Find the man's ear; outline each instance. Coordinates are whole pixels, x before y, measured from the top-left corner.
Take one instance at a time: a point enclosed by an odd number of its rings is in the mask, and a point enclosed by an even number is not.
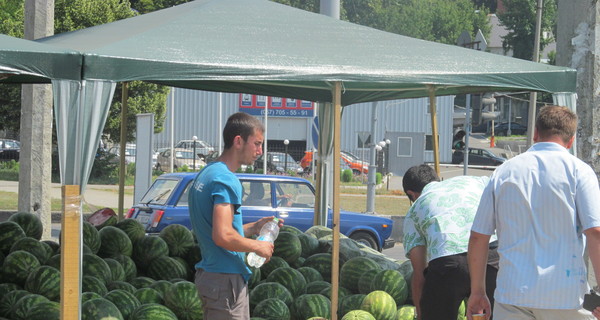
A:
[[[572,136],[568,142],[566,143],[565,147],[568,149],[570,149],[572,146],[574,142],[575,138],[575,136]]]

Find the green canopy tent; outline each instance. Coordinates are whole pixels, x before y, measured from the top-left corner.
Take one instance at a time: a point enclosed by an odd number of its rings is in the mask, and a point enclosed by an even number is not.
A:
[[[55,95],[63,97],[58,107],[87,105],[88,94],[76,96],[71,93],[90,86],[110,87],[114,82],[140,80],[180,87],[226,92],[239,92],[295,98],[323,102],[320,123],[329,123],[330,132],[322,130],[320,140],[333,141],[333,154],[339,155],[340,116],[342,106],[359,102],[441,95],[514,90],[540,91],[569,96],[575,91],[575,70],[534,63],[462,48],[414,39],[380,31],[307,12],[264,0],[197,0],[179,6],[99,26],[44,38],[40,42],[80,51],[83,55],[82,81],[54,80]],[[337,263],[339,220],[338,182],[334,181],[333,219],[334,223],[334,263]],[[83,158],[75,154],[61,162],[61,172]],[[104,90],[104,94],[92,95],[102,101],[110,101],[111,90]],[[337,292],[334,288],[331,314],[335,316]],[[93,111],[103,113],[102,107],[108,109],[107,103],[101,103]],[[334,168],[340,163],[333,161]]]

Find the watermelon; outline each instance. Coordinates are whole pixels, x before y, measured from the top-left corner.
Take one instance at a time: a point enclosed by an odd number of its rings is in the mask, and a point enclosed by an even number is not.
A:
[[[35,305],[41,302],[50,301],[46,297],[36,294],[29,294],[19,298],[16,302],[11,308],[9,312],[10,318],[16,320],[27,320],[26,316],[28,311]]]
[[[195,265],[202,259],[201,255],[201,251],[198,245],[198,244],[195,243],[187,252],[183,257],[191,268],[195,270]]]
[[[59,252],[60,248],[60,244],[57,242],[53,240],[43,240],[42,242],[47,244],[52,250],[52,252],[51,256]]]
[[[307,319],[313,317],[318,317],[329,318],[331,311],[330,312],[331,301],[326,297],[320,294],[305,294],[298,297],[293,303],[292,311],[293,313],[293,317],[297,319]]]
[[[124,281],[125,279],[125,272],[122,266],[117,260],[110,258],[105,258],[104,260],[108,266],[111,271],[111,278],[109,282],[108,283],[115,281]]]
[[[27,295],[31,294],[31,293],[25,290],[15,290],[5,294],[0,301],[0,316],[5,317],[10,317],[10,311],[11,309],[15,304],[18,300]]]
[[[185,275],[184,279],[188,280],[189,281],[194,281],[195,273],[195,268],[189,266],[184,258],[180,257],[171,257],[181,264],[182,267],[185,271]]]
[[[284,302],[279,299],[275,298],[271,298],[261,301],[253,310],[252,315],[256,317],[260,317],[269,320],[289,320],[291,315],[288,306]]]
[[[103,298],[112,302],[119,310],[125,319],[128,319],[130,315],[137,307],[141,305],[138,299],[131,293],[127,291],[118,289],[117,290],[113,290],[107,293]]]
[[[133,251],[132,258],[136,264],[137,267],[142,270],[145,270],[152,260],[161,256],[168,256],[169,251],[167,243],[163,239],[159,237],[151,236],[146,236],[136,241],[133,246]]]
[[[273,255],[283,258],[286,262],[291,263],[295,261],[300,257],[302,250],[302,246],[300,241],[297,235],[293,233],[287,232],[279,232],[278,236],[274,242],[274,250]]]
[[[321,280],[317,280],[319,281],[314,281],[306,285],[306,293],[315,294],[317,294],[326,289],[331,287],[331,283]]]
[[[304,276],[304,277],[307,283],[307,284],[314,281],[323,281],[323,278],[321,274],[315,269],[311,267],[303,267],[305,266],[296,269]]]
[[[137,277],[137,269],[135,263],[130,257],[123,255],[117,255],[112,257],[112,258],[120,263],[123,269],[124,273],[125,281],[129,281]]]
[[[140,276],[129,281],[133,286],[137,288],[137,289],[142,288],[150,287],[155,281],[154,279],[148,277]]]
[[[306,287],[306,281],[303,275],[298,271],[292,268],[288,267],[281,267],[272,271],[268,276],[266,280],[269,282],[277,282],[281,284],[288,289],[294,298],[300,295],[305,293]]]
[[[50,259],[51,249],[48,245],[33,238],[29,237],[23,237],[16,241],[10,249],[10,252],[18,251],[19,250],[26,251],[34,255],[40,263],[40,264],[44,264],[49,257]]]
[[[360,277],[365,272],[374,269],[381,269],[380,265],[373,260],[369,258],[361,256],[357,256],[352,258],[345,262],[340,271],[340,284],[344,287],[350,289],[354,293],[359,293],[359,289],[358,285]]]
[[[41,221],[38,215],[33,213],[25,212],[17,212],[9,217],[8,220],[17,223],[25,233],[26,236],[33,238],[39,241],[43,234],[43,226]]]
[[[317,270],[322,276],[325,281],[330,281],[331,277],[331,273],[332,257],[331,253],[317,253],[305,259],[303,266],[311,267]]]
[[[249,280],[248,281],[248,287],[250,290],[254,288],[260,282],[261,278],[261,272],[260,268],[253,267],[249,267],[252,272],[252,273]]]
[[[82,274],[84,275],[96,277],[100,280],[105,284],[112,282],[112,274],[108,264],[100,257],[96,255],[92,254],[84,254],[82,258]]]
[[[303,266],[305,259],[306,258],[300,257],[299,256],[296,260],[290,263],[289,264],[291,268],[297,269]]]
[[[136,287],[135,287],[131,284],[127,282],[121,281],[113,281],[106,286],[109,291],[120,289],[129,292],[133,294],[137,289]]]
[[[382,270],[375,276],[371,285],[371,290],[381,290],[386,292],[393,297],[397,305],[402,305],[405,303],[408,296],[408,288],[405,280],[402,276],[400,272],[396,270]]]
[[[359,310],[366,295],[364,294],[355,294],[349,295],[343,297],[339,299],[338,314],[339,317],[342,317],[349,312],[355,310]]]
[[[106,294],[108,291],[103,281],[103,280],[100,279],[96,277],[87,275],[83,275],[82,280],[82,292],[93,292],[97,293],[102,296]]]
[[[116,214],[114,210],[110,208],[103,208],[96,211],[89,216],[86,220],[92,225],[99,230],[100,230],[107,226],[112,226],[116,225],[118,219]]]
[[[175,259],[171,257],[167,256],[160,256],[151,261],[147,269],[147,275],[151,278],[158,280],[170,280],[176,278],[187,278],[187,268],[185,267]]]
[[[186,281],[182,281],[172,285],[166,292],[164,296],[164,305],[170,309],[177,316],[179,320],[199,320],[203,319],[203,313],[202,304],[196,287],[194,283]]]
[[[167,244],[169,251],[169,255],[175,257],[184,257],[187,253],[195,244],[190,230],[184,226],[179,224],[171,224],[166,227],[160,231],[159,235]]]
[[[302,231],[295,227],[290,225],[284,225],[280,227],[280,235],[282,231],[283,232],[288,232],[297,235],[304,234]]]
[[[341,299],[346,296],[352,295],[352,292],[348,289],[341,286],[339,286],[338,289],[338,298]],[[329,288],[325,288],[318,293],[321,294],[325,296],[331,300],[332,289],[331,285]]]
[[[138,221],[132,218],[128,218],[120,221],[115,224],[115,226],[125,232],[131,241],[133,243],[139,239],[145,237],[145,229],[143,225]]]
[[[125,319],[115,304],[108,300],[103,298],[97,298],[86,301],[82,304],[81,309],[81,320],[96,320],[100,319],[123,320]]]
[[[89,300],[97,298],[102,298],[104,297],[95,292],[83,292],[81,296],[81,303],[83,303]]]
[[[174,284],[169,281],[163,280],[158,280],[150,285],[149,287],[158,291],[164,297],[169,289],[172,287],[173,287]]]
[[[411,320],[415,319],[416,313],[416,307],[412,305],[403,305],[399,307],[397,311],[395,320]]]
[[[101,243],[98,253],[98,255],[105,258],[114,256],[120,254],[127,256],[131,256],[132,252],[132,243],[127,234],[122,230],[113,226],[104,226],[99,232]]]
[[[178,320],[176,315],[170,310],[166,307],[162,305],[155,303],[146,303],[148,304],[143,304],[134,310],[129,319],[130,320]]]
[[[310,236],[306,234],[299,234],[298,237],[301,243],[302,250],[301,253],[301,257],[307,258],[317,252],[319,245],[319,244],[318,240],[314,237]]]
[[[31,273],[40,267],[40,263],[34,255],[25,251],[19,250],[11,253],[6,257],[4,263],[2,267],[2,274],[7,283],[8,282],[15,283],[21,286],[24,286],[26,280],[30,273]]]
[[[388,294],[387,292],[379,290],[375,290],[368,294],[367,294],[362,303],[360,309],[366,311],[370,313],[378,320],[393,320],[395,316],[397,311],[397,307],[393,297]]]
[[[378,320],[374,317],[369,312],[362,310],[352,310],[344,315],[341,319],[342,320]]]
[[[272,256],[271,259],[260,267],[261,271],[261,278],[266,279],[271,272],[276,269],[282,267],[289,267],[289,265],[283,258],[275,256]]]
[[[10,221],[5,221],[0,223],[0,250],[3,254],[8,255],[12,246],[15,242],[21,238],[25,237],[26,235],[22,228],[16,222]]]
[[[51,257],[45,262],[45,265],[50,266],[60,271],[61,263],[61,256],[60,254],[56,254]]]
[[[98,231],[93,225],[86,221],[83,221],[82,226],[82,232],[83,244],[88,246],[94,254],[97,254],[100,248],[101,244],[100,236]]]
[[[141,304],[154,303],[162,304],[164,300],[163,301],[163,296],[157,290],[150,288],[146,287],[148,288],[140,288],[135,291],[134,294]]]
[[[376,268],[378,269],[374,269],[363,272],[358,281],[358,289],[359,293],[363,294],[367,294],[371,292],[372,291],[371,286],[375,277],[376,277],[378,273],[382,271],[381,268]]]
[[[25,319],[30,320],[60,320],[60,304],[55,301],[43,301],[45,302],[40,302],[32,306],[27,312]]]
[[[20,290],[24,289],[20,286],[16,284],[12,283],[4,283],[0,284],[0,301],[4,295],[12,291],[16,290]]]
[[[50,266],[42,266],[30,273],[26,280],[24,288],[29,292],[41,295],[50,300],[59,302],[60,292],[60,271]]]
[[[293,301],[292,295],[288,289],[282,285],[278,283],[274,282],[265,282],[257,285],[251,292],[250,290],[249,298],[250,308],[252,309],[262,301],[271,298],[276,298],[284,302],[286,305],[291,306]]]

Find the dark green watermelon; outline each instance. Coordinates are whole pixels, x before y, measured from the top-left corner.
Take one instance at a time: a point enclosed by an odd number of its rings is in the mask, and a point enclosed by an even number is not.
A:
[[[149,287],[156,290],[161,293],[162,296],[164,297],[169,289],[174,285],[172,282],[164,280],[158,280],[150,285]]]
[[[29,310],[38,303],[50,301],[45,297],[38,294],[29,294],[20,298],[16,302],[11,308],[9,312],[11,319],[18,320],[28,320],[26,316]]]
[[[203,319],[203,313],[202,304],[196,287],[194,283],[186,281],[182,281],[172,285],[167,291],[164,297],[164,305],[170,309],[177,316],[179,320],[196,320]]]
[[[317,252],[319,245],[319,244],[318,240],[314,237],[303,233],[304,234],[298,235],[299,241],[300,239],[302,249],[301,253],[301,257],[307,258]]]
[[[86,301],[82,304],[81,311],[81,320],[94,320],[103,319],[120,320],[124,320],[123,316],[115,304],[108,300],[103,298],[97,298]]]
[[[368,312],[374,316],[378,320],[394,320],[397,310],[397,306],[395,302],[393,297],[388,294],[387,292],[379,290],[375,290],[368,294],[367,294],[362,303],[360,309]]]
[[[30,320],[60,320],[60,304],[55,301],[46,301],[42,302],[36,304],[29,309],[26,315],[25,319]]]
[[[99,232],[101,243],[98,253],[98,255],[105,258],[109,257],[113,257],[120,254],[127,256],[131,256],[133,247],[130,239],[126,233],[122,230],[116,227],[112,226],[104,226]]]
[[[43,234],[43,225],[38,215],[33,213],[25,212],[17,212],[9,217],[8,220],[17,223],[25,233],[26,236],[31,237],[39,241]]]
[[[292,295],[288,289],[282,285],[278,283],[274,282],[266,282],[259,284],[250,292],[249,297],[249,301],[251,310],[262,301],[269,298],[277,298],[287,304],[285,305],[291,306],[293,299]]]
[[[25,290],[15,290],[5,294],[0,300],[0,317],[10,317],[10,311],[17,301],[23,297],[32,293]]]
[[[175,224],[171,224],[166,227],[160,231],[159,236],[166,242],[169,249],[169,255],[175,257],[185,257],[185,254],[194,246],[194,242],[191,231],[183,225]]]
[[[252,316],[259,317],[270,320],[288,320],[291,318],[291,314],[289,308],[284,302],[279,299],[275,298],[270,298],[262,301],[253,309]]]
[[[300,241],[297,235],[293,233],[289,232],[280,232],[274,243],[274,251],[273,255],[283,258],[289,264],[293,263],[300,257],[302,250],[302,246]]]
[[[296,269],[304,276],[304,277],[307,283],[307,284],[314,281],[322,281],[324,280],[321,274],[315,269],[311,267],[303,267],[305,266]]]
[[[15,283],[23,287],[28,276],[31,273],[41,266],[35,255],[25,251],[19,250],[11,253],[6,257],[2,269],[2,275],[6,282]]]
[[[25,289],[30,292],[41,295],[52,301],[59,301],[60,293],[60,271],[50,266],[41,266],[30,274],[27,278],[25,284]]]
[[[96,255],[92,254],[84,254],[82,258],[82,274],[84,275],[96,277],[100,280],[105,284],[112,282],[112,277],[111,270],[106,262],[100,257]]]
[[[138,221],[132,218],[128,218],[120,221],[116,223],[115,227],[116,227],[124,231],[128,236],[132,243],[145,236],[145,229],[143,225]]]
[[[282,267],[274,270],[270,273],[266,280],[269,282],[277,282],[281,284],[289,290],[293,297],[297,297],[300,295],[305,293],[306,287],[306,281],[303,275],[298,270],[288,267]]]
[[[104,281],[96,277],[87,275],[83,275],[82,280],[82,292],[93,292],[97,293],[102,296],[104,296],[108,291],[105,284],[104,285]]]
[[[164,256],[168,256],[169,252],[168,245],[162,238],[153,236],[146,236],[136,241],[133,246],[133,252],[132,257],[138,269],[145,270],[149,265],[151,261],[159,257]]]
[[[133,294],[137,289],[135,286],[130,283],[122,281],[113,281],[107,285],[107,289],[110,291],[117,289],[121,289],[122,290],[127,291]]]
[[[83,221],[82,226],[82,232],[83,244],[87,245],[91,250],[95,254],[97,254],[100,248],[101,244],[100,236],[98,230],[90,223],[86,221]]]
[[[141,288],[136,290],[134,294],[136,298],[140,301],[141,304],[153,303],[162,304],[164,300],[162,295],[156,290],[148,287],[146,288]]]
[[[140,288],[144,288],[149,287],[156,281],[153,279],[148,277],[140,276],[129,281],[133,286],[139,289]]]
[[[98,298],[102,298],[104,297],[95,292],[83,292],[81,296],[81,303],[83,303],[89,300]]]
[[[53,240],[43,240],[42,242],[46,243],[52,250],[52,252],[51,256],[59,252],[60,248],[60,244],[57,242]]]
[[[55,254],[48,259],[46,260],[45,265],[50,266],[60,271],[61,265],[61,255],[59,254]]]
[[[151,261],[147,269],[147,275],[153,279],[158,280],[170,280],[176,278],[187,278],[187,269],[182,264],[172,257],[166,256],[161,256]]]
[[[294,301],[292,309],[293,317],[297,319],[308,319],[312,317],[318,317],[329,318],[331,314],[330,308],[331,302],[328,298],[320,294],[305,294],[300,296]]]
[[[22,228],[16,222],[10,221],[0,222],[0,250],[4,255],[8,255],[12,246],[15,242],[21,238],[25,237],[26,235]]]
[[[31,237],[23,237],[15,242],[9,251],[12,252],[21,250],[26,251],[34,255],[38,260],[40,264],[44,264],[51,256],[52,250],[48,245],[35,239]]]
[[[361,256],[357,256],[352,258],[345,262],[340,271],[340,284],[344,287],[350,289],[354,293],[359,293],[358,283],[361,276],[364,272],[374,269],[381,269],[381,267],[378,263],[371,259],[366,257]]]
[[[264,263],[260,268],[261,270],[261,278],[266,279],[271,272],[276,269],[280,267],[289,267],[289,265],[283,258],[275,256],[272,256],[269,262]]]
[[[104,297],[106,299],[112,302],[119,310],[125,319],[128,319],[135,309],[141,305],[141,304],[134,294],[124,290],[116,289],[118,290],[113,290],[108,292]]]
[[[109,282],[108,283],[115,281],[125,281],[125,272],[122,266],[117,260],[110,258],[105,258],[104,260],[108,266],[111,271],[111,278]]]
[[[134,310],[129,319],[130,320],[178,320],[176,315],[170,310],[166,307],[162,305],[155,303],[149,303],[147,304],[143,304]]]
[[[353,310],[359,310],[366,295],[364,294],[355,294],[349,295],[343,297],[339,299],[338,316],[340,318],[347,314],[349,312]]]
[[[112,257],[112,258],[120,263],[123,269],[125,278],[125,281],[129,281],[137,277],[137,268],[132,258],[124,255],[117,255]]]
[[[307,294],[317,294],[326,289],[331,287],[331,283],[322,280],[319,280],[308,283],[306,286],[306,290],[305,290]]]
[[[403,305],[406,301],[408,297],[408,287],[406,282],[402,275],[399,271],[395,270],[381,270],[374,278],[371,287],[372,290],[381,290],[386,292],[393,297],[397,305]]]

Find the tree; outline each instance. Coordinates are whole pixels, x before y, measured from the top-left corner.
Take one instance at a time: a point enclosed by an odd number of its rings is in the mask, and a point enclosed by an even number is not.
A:
[[[507,28],[509,32],[503,39],[503,47],[506,52],[512,49],[514,57],[528,60],[532,60],[535,35],[536,14],[537,0],[503,0],[505,12],[497,12],[499,20],[503,26]],[[555,0],[544,0],[540,34],[556,34],[556,19],[557,9]],[[545,37],[540,36],[540,53],[546,45],[554,41],[553,37]]]

